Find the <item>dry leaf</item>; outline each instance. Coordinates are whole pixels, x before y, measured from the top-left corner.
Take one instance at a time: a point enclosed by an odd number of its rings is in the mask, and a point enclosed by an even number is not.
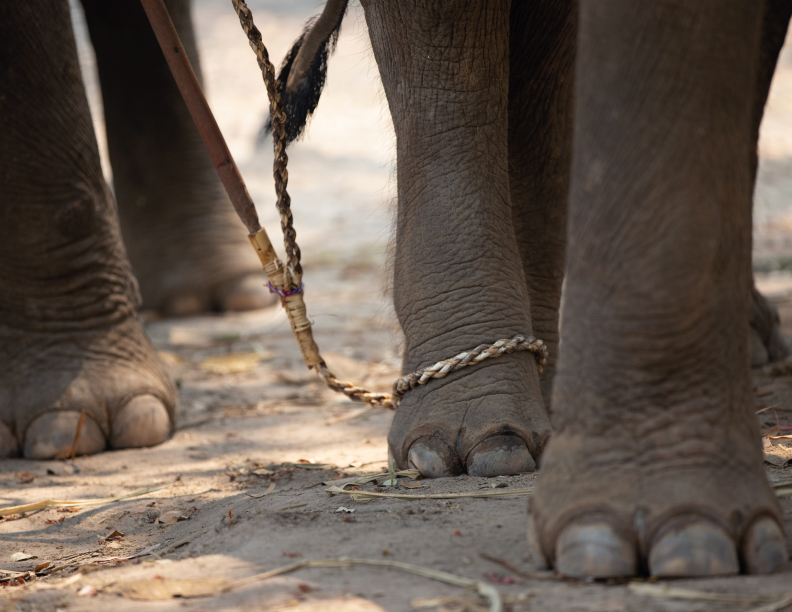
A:
[[[34,572],[37,573],[46,568],[50,565],[50,562],[45,562],[34,567]]]
[[[105,537],[104,539],[108,541],[113,539],[116,538],[120,538],[124,537],[125,534],[117,530],[114,530],[114,531]]]
[[[127,598],[138,600],[166,600],[175,597],[198,597],[219,595],[224,591],[228,584],[227,580],[219,577],[213,578],[189,579],[178,579],[164,578],[156,580],[143,580],[133,581],[117,584],[112,590]]]
[[[187,520],[188,517],[184,516],[178,511],[168,511],[161,514],[157,519],[156,523],[167,524],[172,524],[180,521]]]
[[[14,562],[19,562],[27,560],[39,558],[37,556],[28,554],[23,552],[18,552],[11,555],[11,560]]]
[[[423,487],[422,483],[417,481],[412,483],[408,482],[401,482],[400,484],[404,487],[410,489],[415,489]]]
[[[762,438],[764,458],[765,462],[779,467],[783,467],[792,462],[792,436],[768,436]]]
[[[261,361],[272,358],[275,355],[269,351],[261,351],[263,352],[239,353],[231,353],[209,357],[198,363],[198,368],[202,370],[217,374],[226,374],[252,371]]]

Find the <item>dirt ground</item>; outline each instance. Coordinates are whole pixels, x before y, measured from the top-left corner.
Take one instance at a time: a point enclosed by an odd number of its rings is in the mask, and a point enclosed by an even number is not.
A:
[[[534,485],[533,474],[489,479],[464,477],[423,481],[401,478],[397,487],[380,482],[357,486],[360,491],[414,495],[458,493],[516,493],[502,497],[359,501],[325,491],[351,477],[387,471],[386,436],[392,414],[382,409],[368,411],[323,388],[304,367],[280,306],[245,314],[162,320],[144,312],[147,331],[179,386],[181,398],[176,435],[156,448],[113,452],[61,462],[0,461],[0,508],[46,500],[80,500],[118,496],[165,485],[145,495],[93,507],[84,503],[14,515],[0,520],[0,611],[159,611],[270,610],[370,612],[422,609],[453,611],[486,610],[486,601],[469,589],[384,567],[308,568],[242,585],[234,581],[304,560],[346,558],[408,563],[478,581],[498,590],[508,610],[619,612],[626,611],[792,611],[792,564],[773,576],[670,581],[648,584],[571,581],[540,570],[527,552],[525,533],[527,496],[519,492]],[[306,299],[318,342],[336,373],[385,391],[397,376],[400,338],[388,299],[386,265],[392,179],[392,133],[382,101],[359,7],[352,7],[331,67],[328,89],[308,139],[292,150],[290,170],[296,229],[305,254]],[[196,0],[196,20],[210,100],[271,232],[278,231],[271,205],[270,148],[253,145],[265,113],[264,94],[256,66],[228,2]],[[779,305],[787,334],[792,335],[792,276],[785,266],[792,257],[792,187],[783,171],[792,167],[792,61],[786,52],[765,122],[776,131],[763,140],[763,167],[757,199],[756,261],[764,262],[759,286]],[[280,57],[317,5],[315,1],[249,2],[273,57]],[[792,434],[792,375],[780,368],[780,375],[756,372],[756,410],[765,433]],[[792,482],[792,470],[784,452],[768,449],[778,465],[767,463],[767,476],[773,483]],[[89,48],[79,39],[91,105],[99,108]],[[792,545],[792,496],[781,500]],[[705,599],[701,593],[721,593],[721,600]],[[101,113],[95,112],[97,131],[102,134]],[[662,585],[689,591],[661,591]]]

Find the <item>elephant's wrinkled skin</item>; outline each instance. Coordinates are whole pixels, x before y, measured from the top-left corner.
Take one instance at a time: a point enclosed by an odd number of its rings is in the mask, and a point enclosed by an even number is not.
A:
[[[751,302],[751,205],[759,120],[792,5],[770,2],[764,27],[762,2],[580,0],[534,2],[362,0],[397,137],[398,202],[394,289],[395,307],[407,339],[404,368],[409,371],[494,339],[532,333],[548,341],[553,357],[558,349],[558,313],[567,226],[566,280],[560,355],[543,379],[554,375],[552,404],[555,430],[544,455],[529,529],[536,553],[565,574],[576,576],[688,576],[770,572],[788,559],[779,506],[764,476],[749,370],[749,306]],[[412,463],[426,474],[499,474],[532,469],[551,430],[542,401],[542,382],[531,354],[522,353],[488,361],[406,394],[389,433],[390,448],[400,467]]]
[[[406,394],[389,433],[390,450],[401,467],[413,462],[429,477],[459,472],[487,475],[534,469],[551,431],[545,407],[551,391],[556,431],[546,450],[529,529],[537,554],[566,574],[579,576],[700,575],[769,572],[787,559],[778,504],[765,481],[751,399],[749,337],[771,354],[774,322],[760,303],[751,315],[756,331],[749,334],[751,193],[755,174],[757,125],[789,13],[786,3],[772,2],[763,27],[761,2],[595,0],[523,2],[500,0],[364,0],[367,21],[396,130],[399,181],[394,298],[407,341],[404,368],[410,371],[486,341],[532,332],[549,343],[551,364],[541,377],[530,353],[512,354],[469,368]],[[52,456],[68,447],[80,409],[89,413],[79,452],[156,443],[170,431],[175,394],[135,318],[138,294],[98,159],[64,3],[33,1],[0,7],[0,195],[6,215],[0,239],[0,443],[7,454],[21,446],[27,456]],[[116,3],[85,2],[107,101],[119,95],[117,112],[106,111],[120,215],[145,298],[178,312],[201,309],[226,291],[211,273],[206,283],[178,284],[193,268],[161,278],[137,260],[175,240],[174,258],[201,240],[179,243],[176,220],[205,218],[181,214],[194,197],[185,189],[207,177],[194,138],[174,97],[150,99],[137,79],[150,76],[167,90],[164,63],[140,71],[119,48],[131,45],[151,62],[156,53],[117,26]],[[565,255],[567,275],[561,353],[557,324]],[[145,147],[146,135],[168,135],[152,152]],[[179,189],[161,177],[163,167],[179,178]],[[164,225],[149,226],[151,205]],[[149,104],[158,110],[149,117],[136,114]],[[200,226],[182,228],[204,239]],[[216,194],[216,183],[195,190]]]
[[[100,73],[115,190],[126,247],[122,243],[115,203],[102,175],[96,141],[81,78],[66,0],[48,1],[0,2],[0,204],[3,215],[0,227],[0,457],[22,453],[27,457],[52,458],[70,449],[82,409],[87,413],[77,453],[92,453],[111,448],[147,446],[164,440],[172,429],[177,393],[136,319],[142,294],[144,306],[173,314],[191,314],[210,309],[245,309],[270,303],[256,259],[230,207],[137,0],[110,2],[85,0],[84,6]],[[174,0],[168,4],[189,54],[198,66],[187,0]],[[258,282],[250,284],[250,274],[258,271]]]

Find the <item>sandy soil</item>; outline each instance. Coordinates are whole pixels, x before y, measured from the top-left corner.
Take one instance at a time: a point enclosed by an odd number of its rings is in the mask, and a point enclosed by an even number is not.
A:
[[[6,461],[0,463],[0,507],[52,499],[102,498],[168,485],[147,495],[96,507],[78,503],[72,513],[50,508],[0,521],[0,611],[109,610],[272,610],[323,611],[482,610],[485,602],[469,590],[382,567],[311,568],[219,592],[223,584],[302,560],[345,557],[410,563],[483,582],[497,588],[510,610],[584,611],[588,612],[758,610],[769,601],[792,596],[792,566],[775,576],[673,581],[672,587],[735,595],[725,601],[658,598],[634,592],[635,584],[568,581],[540,570],[526,552],[526,497],[356,501],[324,491],[348,477],[387,470],[386,434],[392,415],[383,409],[368,412],[323,388],[304,368],[280,307],[239,315],[161,321],[146,315],[146,329],[181,389],[178,431],[170,441],[153,449],[114,452],[62,462]],[[291,151],[290,173],[296,224],[306,263],[307,302],[318,342],[339,374],[385,390],[397,375],[400,338],[387,297],[386,254],[392,181],[392,137],[358,6],[346,21],[324,99],[309,138]],[[269,228],[276,232],[269,174],[270,148],[254,146],[264,114],[264,94],[254,61],[228,3],[197,0],[196,19],[210,100]],[[792,164],[792,96],[792,63],[786,55],[767,115],[776,135],[762,139],[776,170],[763,166],[757,215],[758,255],[787,255],[790,184],[780,170]],[[249,2],[273,56],[280,58],[317,2]],[[422,482],[420,488],[363,485],[360,490],[411,495],[469,492],[505,492],[533,486],[534,475],[489,479],[463,477]],[[791,425],[792,377],[761,374],[757,373],[757,405],[763,430]],[[792,275],[778,271],[761,275],[760,286],[782,306],[782,317],[792,323]],[[92,104],[99,109],[88,46],[80,43]],[[772,482],[792,481],[792,468],[766,466]],[[792,498],[783,500],[787,530],[792,538]],[[174,589],[195,593],[200,587],[211,596],[171,598]],[[110,561],[148,551],[145,555],[125,561]],[[508,562],[510,568],[491,561],[481,554]],[[101,114],[96,112],[97,131],[102,134]],[[15,552],[32,556],[13,562]]]

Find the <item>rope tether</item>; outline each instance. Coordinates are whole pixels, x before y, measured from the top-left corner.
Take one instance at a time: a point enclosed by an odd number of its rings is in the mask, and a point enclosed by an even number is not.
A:
[[[480,363],[486,359],[520,351],[534,352],[540,373],[547,360],[548,352],[542,341],[530,336],[517,335],[510,339],[501,339],[489,345],[484,344],[401,377],[393,384],[393,394],[376,393],[337,378],[329,369],[319,353],[310,330],[311,324],[305,315],[300,248],[297,244],[287,187],[288,179],[287,165],[288,159],[285,150],[286,118],[277,85],[275,71],[259,31],[254,25],[251,11],[243,0],[231,0],[259,64],[270,102],[270,113],[274,146],[274,161],[273,170],[277,199],[276,207],[280,215],[287,260],[285,269],[278,259],[266,261],[262,258],[269,280],[268,285],[271,291],[279,295],[308,367],[315,370],[330,389],[344,394],[351,399],[395,410],[405,393],[436,378],[441,378],[464,367]],[[263,244],[257,244],[257,234],[250,238],[261,257]]]

